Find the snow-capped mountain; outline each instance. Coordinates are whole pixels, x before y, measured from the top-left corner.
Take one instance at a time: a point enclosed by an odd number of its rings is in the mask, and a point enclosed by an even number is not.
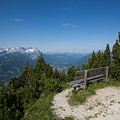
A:
[[[22,47],[18,47],[8,46],[10,47],[2,48],[0,50],[0,81],[8,82],[12,76],[18,76],[21,72],[24,65],[28,60],[30,64],[34,66],[36,61],[39,56],[41,52],[37,48],[33,47],[26,48]],[[61,53],[43,53],[43,57],[46,63],[49,63],[51,66],[56,67],[57,67],[58,71],[62,71],[63,69],[67,70],[69,66],[76,65],[74,66],[78,66],[76,64],[77,60],[79,62],[82,57],[86,55],[82,53],[75,53],[63,52]],[[81,61],[84,62],[84,61],[85,60]]]
[[[40,50],[39,50],[35,47],[23,48],[25,47],[16,47],[11,46],[4,48],[0,48],[0,56],[11,53],[19,53],[29,55],[30,58],[34,60],[35,59],[40,55]]]

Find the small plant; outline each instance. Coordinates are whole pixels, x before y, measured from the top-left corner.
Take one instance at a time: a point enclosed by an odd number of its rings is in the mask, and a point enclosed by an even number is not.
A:
[[[103,117],[106,117],[104,114]]]
[[[91,84],[90,83],[87,90],[80,90],[78,91],[74,90],[72,91],[72,95],[71,95],[69,100],[69,104],[75,106],[73,105],[84,104],[86,102],[87,98],[91,96],[96,94],[95,91],[95,90],[111,86],[114,86],[119,87],[120,86],[120,82],[116,80],[110,79],[110,81],[106,83],[106,82],[101,81],[98,83],[99,82],[95,82]],[[101,105],[101,103],[98,103],[98,105]],[[120,100],[119,103],[120,105]],[[108,99],[107,97],[106,99]]]
[[[66,97],[69,98],[71,96],[71,92],[70,91]]]
[[[91,106],[86,110],[93,110],[94,108],[95,107]]]
[[[120,101],[118,101],[118,104],[120,104]]]
[[[114,103],[115,103],[115,100],[113,100],[109,102]]]
[[[89,120],[95,117],[91,116],[88,116],[84,118],[86,119],[84,120]]]

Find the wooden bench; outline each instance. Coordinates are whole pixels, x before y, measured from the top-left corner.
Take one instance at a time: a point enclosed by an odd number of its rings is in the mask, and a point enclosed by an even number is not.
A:
[[[110,66],[105,66],[107,67],[102,67],[91,69],[80,71],[76,71],[75,74],[75,81],[68,82],[67,84],[68,84],[74,87],[74,89],[78,88],[79,89],[86,89],[87,88],[87,84],[88,84],[95,81],[103,80],[107,82],[108,80],[109,82],[108,75],[110,70]]]

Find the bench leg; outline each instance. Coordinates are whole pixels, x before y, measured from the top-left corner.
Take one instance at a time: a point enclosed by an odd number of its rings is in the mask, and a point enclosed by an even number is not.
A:
[[[87,85],[85,86],[84,84],[79,87],[84,90],[87,89]]]
[[[99,83],[100,81],[101,80],[96,81]]]
[[[76,87],[74,87],[74,90],[76,90]]]

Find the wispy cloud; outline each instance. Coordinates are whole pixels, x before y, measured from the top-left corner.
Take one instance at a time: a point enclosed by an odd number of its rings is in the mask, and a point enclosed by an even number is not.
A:
[[[24,19],[16,18],[15,17],[14,22],[20,22],[24,21]]]
[[[64,8],[66,11],[72,11],[70,12],[74,11],[70,8],[66,8],[68,7]]]
[[[65,23],[61,25],[64,27],[71,27],[73,25],[69,23]]]
[[[76,25],[72,25],[73,28],[79,28],[81,26]]]
[[[62,24],[62,26],[67,28],[70,27],[75,28],[79,28],[81,26],[70,24],[72,23],[66,23]]]

